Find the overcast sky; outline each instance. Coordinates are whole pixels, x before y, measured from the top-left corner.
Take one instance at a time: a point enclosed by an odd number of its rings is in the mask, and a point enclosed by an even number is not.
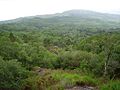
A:
[[[20,17],[29,16],[45,14],[49,14],[62,12],[67,10],[76,9],[82,9],[96,11],[104,12],[113,11],[113,12],[118,10],[119,12],[120,8],[120,0],[0,0],[0,20],[5,20],[12,19]]]

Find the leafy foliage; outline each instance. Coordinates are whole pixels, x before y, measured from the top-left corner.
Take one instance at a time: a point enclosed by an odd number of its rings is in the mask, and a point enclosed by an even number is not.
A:
[[[3,22],[0,22],[0,89],[20,89],[27,90],[25,89],[34,90],[43,90],[47,89],[49,90],[53,90],[53,88],[57,90],[62,90],[66,87],[72,87],[76,85],[81,85],[81,84],[94,86],[96,87],[100,82],[98,81],[100,77],[106,80],[100,80],[101,82],[105,83],[111,79],[113,80],[113,83],[106,85],[102,87],[103,90],[107,88],[111,89],[115,88],[115,90],[119,89],[118,84],[119,86],[119,81],[114,84],[114,79],[119,79],[120,77],[120,20],[120,16],[118,15],[102,14],[94,12],[88,11],[67,11],[69,12],[64,12],[60,14],[41,16],[22,18],[17,19]],[[50,69],[57,69],[59,70],[52,70],[44,76],[40,75],[43,73],[45,68]],[[79,70],[75,73],[70,73],[66,72],[66,70],[72,71]],[[37,74],[30,76],[29,71],[32,71]],[[40,68],[37,70],[32,70],[36,67]],[[60,72],[59,68],[65,71]],[[39,69],[43,68],[43,70]],[[84,75],[80,74],[84,73]]]
[[[24,68],[22,67],[20,63],[15,60],[5,61],[1,58],[0,59],[0,89],[20,89],[21,84],[22,80],[23,80],[28,77],[28,75],[29,71],[28,71]]]

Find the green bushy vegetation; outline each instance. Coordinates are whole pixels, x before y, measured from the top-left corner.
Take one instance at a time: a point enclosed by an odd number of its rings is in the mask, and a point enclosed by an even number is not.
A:
[[[32,36],[32,32],[21,32],[17,33],[15,32],[11,33],[7,32],[1,32],[0,45],[0,54],[2,61],[0,61],[6,63],[8,62],[12,65],[14,64],[14,60],[16,60],[15,62],[21,63],[21,67],[20,72],[24,73],[22,75],[18,73],[18,77],[12,77],[6,80],[3,85],[1,82],[1,88],[17,88],[21,86],[20,81],[21,83],[21,80],[25,82],[27,86],[22,86],[25,88],[31,88],[32,90],[42,88],[42,86],[38,85],[39,79],[34,79],[37,77],[26,77],[30,75],[29,74],[22,71],[26,70],[30,70],[31,72],[32,68],[33,68],[37,66],[43,68],[59,69],[68,70],[73,70],[77,69],[79,73],[80,72],[81,72],[85,74],[85,76],[82,76],[76,73],[77,74],[58,73],[57,75],[54,71],[52,75],[53,75],[54,80],[52,81],[53,83],[55,79],[58,84],[48,86],[46,86],[46,83],[49,83],[49,80],[44,82],[43,88],[52,89],[52,88],[56,88],[63,89],[68,87],[72,87],[76,85],[89,85],[97,87],[97,85],[99,86],[97,79],[92,79],[98,77],[98,78],[102,76],[106,78],[113,79],[119,78],[119,74],[120,74],[119,70],[120,64],[119,59],[120,55],[119,44],[119,40],[120,34],[118,33],[104,34],[92,36],[83,39],[75,43],[67,44],[65,43],[61,46],[58,45],[60,40],[61,41],[66,43],[66,38],[59,38],[59,41],[57,41],[56,35],[54,36],[50,34],[51,35],[48,36],[53,38],[49,40],[51,42],[45,41],[47,37],[46,33],[38,32],[36,33],[35,31],[33,35]],[[11,73],[7,73],[7,71],[5,71],[7,76],[11,76]],[[20,71],[18,68],[18,71],[13,72],[13,76],[17,74],[14,74]],[[19,67],[20,66],[15,63],[15,69]],[[89,77],[89,74],[93,74],[94,77]],[[14,82],[10,83],[8,83],[9,79]],[[19,77],[19,74],[21,75],[20,79],[14,79]],[[10,72],[10,67],[4,67],[7,68]],[[40,82],[41,84],[41,78],[43,78],[44,77],[40,77]],[[35,84],[32,87],[32,83],[37,83]],[[22,70],[23,67],[27,69]],[[1,76],[2,74],[4,72],[1,72]],[[21,78],[22,76],[23,75],[24,78]],[[3,68],[2,65],[1,68]],[[15,85],[13,83],[14,83],[16,83]],[[102,36],[101,38],[99,37]]]
[[[18,89],[19,90],[21,86],[22,82],[22,80],[27,79],[25,78],[29,78],[28,77],[30,73],[30,72],[23,67],[21,65],[18,61],[17,63],[17,60],[4,61],[0,56],[0,89],[16,89],[14,90]]]
[[[84,86],[89,86],[102,90],[119,90],[120,83],[119,78],[120,80],[120,35],[119,16],[114,17],[110,19],[111,15],[110,15],[105,22],[104,16],[99,16],[93,18],[93,17],[87,15],[87,19],[83,14],[83,17],[79,17],[79,16],[70,16],[66,17],[66,16],[46,18],[42,18],[38,17],[25,19],[25,18],[11,21],[1,22],[0,25],[0,90],[5,89],[14,90],[12,89],[19,90],[63,90],[67,88],[71,88],[77,86],[86,87]],[[66,15],[67,12],[63,13]],[[97,18],[101,17],[101,19]]]
[[[120,81],[119,80],[117,81],[111,81],[106,84],[102,86],[101,86],[100,90],[119,90],[120,88]]]
[[[99,81],[97,81],[97,79],[91,77],[93,76],[86,75],[82,75],[74,73],[70,73],[62,71],[56,71],[56,72],[52,74],[53,79],[54,78],[60,82],[59,84],[64,87],[67,88],[68,88],[78,85],[84,85],[82,86],[86,85],[90,86],[88,85],[95,86],[97,85]]]

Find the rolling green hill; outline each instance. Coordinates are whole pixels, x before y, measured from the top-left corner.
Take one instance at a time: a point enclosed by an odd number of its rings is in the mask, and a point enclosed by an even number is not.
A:
[[[96,31],[104,30],[106,31],[112,29],[120,28],[120,15],[110,14],[100,13],[91,11],[83,10],[69,10],[71,11],[66,11],[62,13],[53,14],[47,15],[40,15],[28,17],[25,17],[12,20],[4,21],[0,22],[0,30],[13,31],[19,30],[20,31],[39,30],[43,29],[45,30],[49,28],[50,29],[51,27],[51,30],[56,28],[61,28],[61,31],[71,30],[71,28],[75,30],[78,29],[86,29],[90,30],[92,29]]]

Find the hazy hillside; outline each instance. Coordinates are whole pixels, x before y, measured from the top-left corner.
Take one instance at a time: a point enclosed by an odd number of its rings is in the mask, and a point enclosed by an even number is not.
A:
[[[62,13],[53,14],[49,15],[40,15],[28,17],[25,17],[12,20],[4,21],[0,22],[0,30],[14,30],[16,27],[16,30],[37,30],[51,28],[53,29],[57,27],[61,28],[61,27],[63,28],[64,26],[68,27],[69,30],[71,28],[69,27],[76,29],[77,26],[78,30],[80,27],[81,29],[81,27],[86,29],[87,28],[93,28],[97,30],[99,29],[104,30],[120,28],[120,15],[110,14],[100,13],[91,11],[83,10],[69,10],[71,11],[66,11]]]

